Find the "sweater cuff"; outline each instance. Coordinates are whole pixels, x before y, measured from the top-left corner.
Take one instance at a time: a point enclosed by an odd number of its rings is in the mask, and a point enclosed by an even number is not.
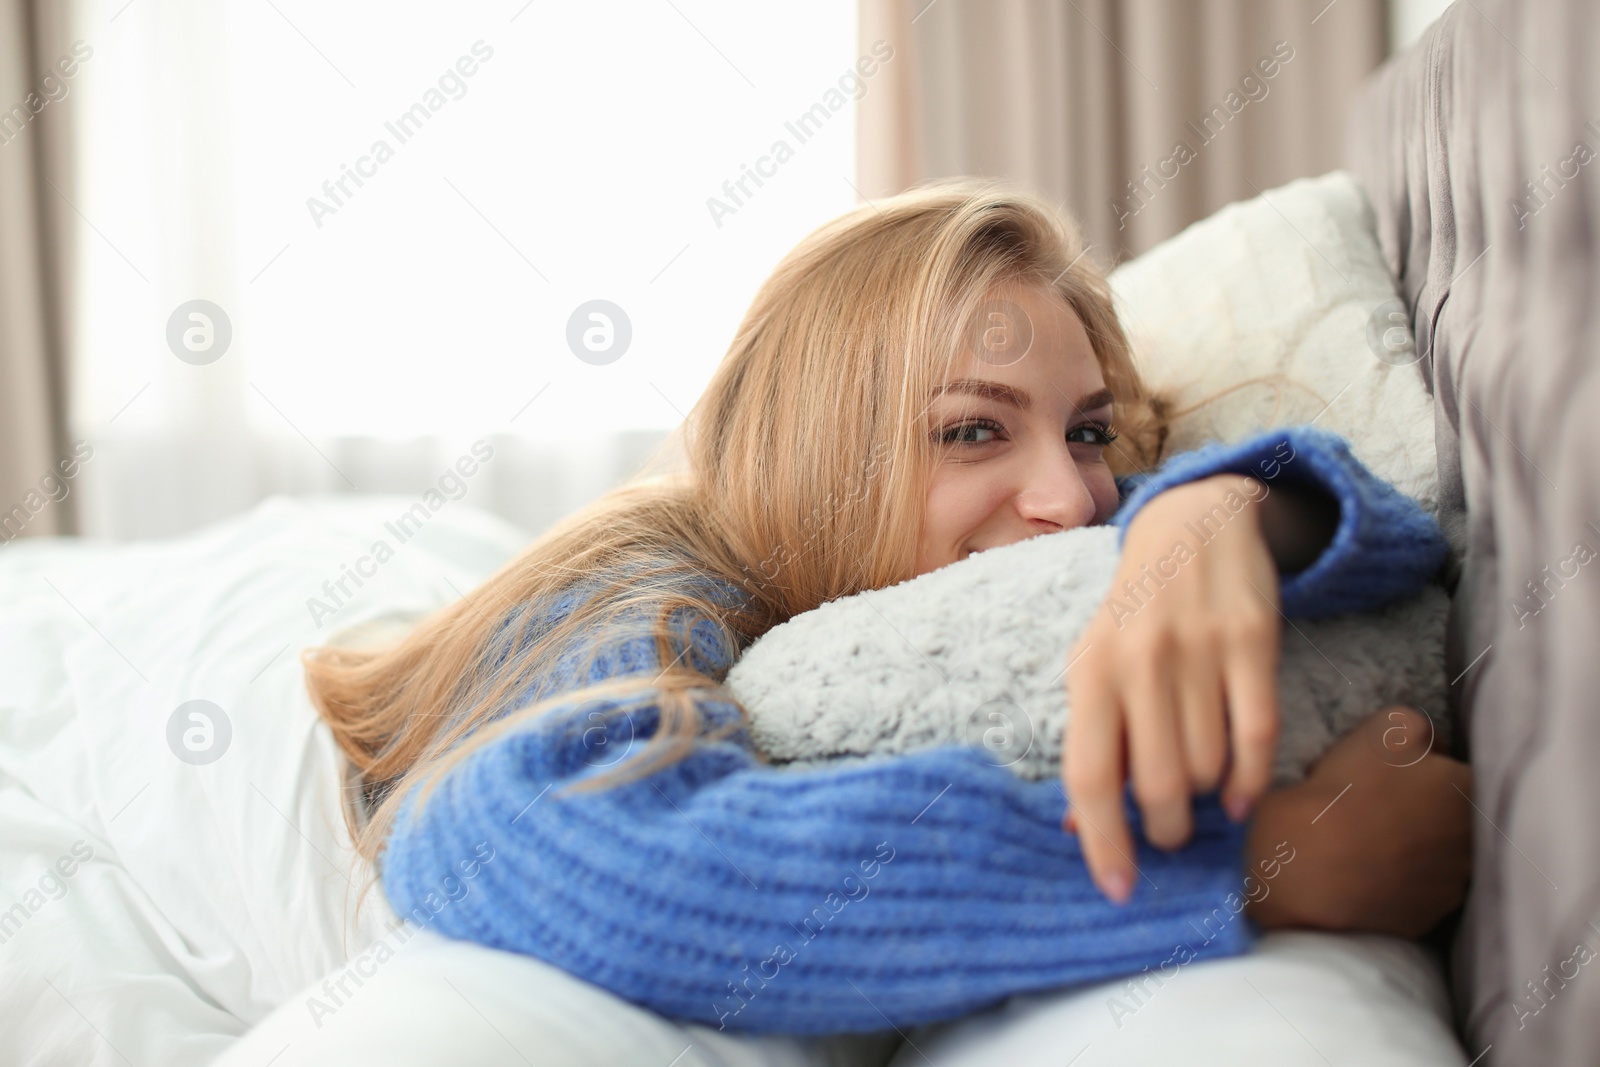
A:
[[[1353,456],[1346,441],[1336,434],[1306,425],[1265,431],[1233,444],[1213,443],[1176,456],[1158,470],[1137,480],[1113,520],[1121,543],[1134,516],[1160,492],[1215,474],[1231,473],[1251,476],[1267,487],[1287,483],[1313,486],[1332,496],[1339,506],[1340,518],[1331,542],[1310,566],[1281,580],[1281,609],[1286,616],[1317,617],[1372,610],[1420,591],[1443,561],[1448,548],[1435,520],[1410,498],[1373,474]]]

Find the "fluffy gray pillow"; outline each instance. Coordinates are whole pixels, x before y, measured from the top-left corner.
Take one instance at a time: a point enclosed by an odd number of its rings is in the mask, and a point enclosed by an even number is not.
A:
[[[1032,779],[1057,775],[1068,706],[1065,679],[1067,655],[1108,592],[1120,555],[1115,527],[1099,526],[1065,531],[986,551],[897,585],[833,601],[770,630],[746,651],[729,673],[726,683],[749,712],[756,746],[778,763],[905,752],[946,743],[976,744],[994,761]],[[1442,728],[1445,693],[1443,642],[1448,599],[1433,586],[1380,612],[1286,623],[1279,672],[1282,729],[1275,767],[1276,783],[1294,782],[1343,733],[1381,706],[1398,703],[1421,707]],[[1409,750],[1399,738],[1384,757],[1401,764],[1422,756],[1426,739],[1416,738]]]

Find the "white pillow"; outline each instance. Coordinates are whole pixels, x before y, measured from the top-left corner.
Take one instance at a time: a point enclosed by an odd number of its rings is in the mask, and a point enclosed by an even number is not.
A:
[[[387,1067],[610,1067],[880,1067],[892,1052],[894,1040],[867,1038],[810,1039],[746,1035],[666,1019],[533,957],[441,937],[425,930],[414,934],[390,957],[365,968],[358,985],[347,967],[295,997],[228,1050],[213,1067],[336,1067],[372,1064]],[[306,1002],[314,998],[338,1006],[328,1014],[307,1012]]]
[[[1275,1067],[1325,1067],[1329,1064],[1359,1064],[1363,1067],[1466,1067],[1467,1059],[1453,1031],[1450,1003],[1436,957],[1416,943],[1393,937],[1277,930],[1266,934],[1249,955],[1199,962],[1157,974],[1012,999],[1001,1006],[956,1023],[928,1028],[910,1035],[915,1045],[901,1050],[890,1067],[920,1067],[930,1061],[942,1067],[1060,1067],[1064,1064],[1116,1064],[1125,1067],[1230,1067],[1265,1064]]]
[[[1230,442],[1271,426],[1311,423],[1346,437],[1360,461],[1437,515],[1438,483],[1432,402],[1415,362],[1403,309],[1377,241],[1373,211],[1365,193],[1348,173],[1334,172],[1317,178],[1297,180],[1254,199],[1229,205],[1112,272],[1110,282],[1142,374],[1153,387],[1174,397],[1180,409],[1210,397],[1212,401],[1174,421],[1166,452],[1186,451],[1214,438]],[[1395,311],[1402,329],[1391,333]]]
[[[1124,979],[1021,998],[958,1022],[913,1030],[892,1067],[918,1067],[931,1061],[943,1067],[1060,1067],[1091,1048],[1078,1062],[1144,1065],[1324,1067],[1326,1061],[1386,1067],[1464,1067],[1466,1060],[1451,1030],[1448,998],[1435,961],[1419,945],[1393,938],[1300,931],[1269,934],[1251,956],[1191,963],[1165,978],[1146,978],[1131,994]],[[424,930],[368,975],[319,1027],[301,1002],[324,994],[320,983],[296,997],[229,1049],[214,1067],[339,1067],[354,1063],[381,1063],[389,1067],[526,1067],[644,1064],[677,1067],[875,1067],[886,1059],[884,1042],[866,1038],[807,1039],[743,1035],[664,1019],[531,957],[441,938]]]

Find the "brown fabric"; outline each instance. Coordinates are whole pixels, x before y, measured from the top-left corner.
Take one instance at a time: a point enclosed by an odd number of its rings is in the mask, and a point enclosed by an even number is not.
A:
[[[1320,174],[1337,167],[1346,102],[1385,54],[1383,0],[1187,0],[861,0],[862,50],[881,37],[894,42],[896,77],[910,81],[910,92],[878,92],[876,84],[860,102],[859,187],[866,197],[886,196],[924,179],[971,174],[1001,177],[1063,205],[1079,219],[1098,259],[1108,264],[1140,252],[1220,207],[1301,176]]]
[[[862,0],[858,8],[858,36],[861,55],[871,54],[880,40],[893,49],[893,57],[883,66],[857,107],[857,192],[868,200],[894,195],[914,185],[921,178],[917,147],[919,135],[914,67],[917,61],[912,40],[914,20],[913,0]]]
[[[1448,652],[1454,700],[1465,719],[1475,777],[1475,877],[1456,955],[1457,994],[1473,1055],[1489,1048],[1483,1064],[1600,1064],[1600,959],[1600,856],[1600,538],[1600,185],[1600,89],[1594,59],[1600,40],[1600,10],[1585,0],[1462,0],[1412,48],[1378,75],[1357,107],[1348,159],[1374,199],[1383,246],[1412,308],[1421,370],[1436,399],[1438,453],[1447,511],[1463,541]]]
[[[57,464],[71,456],[67,426],[67,309],[64,297],[69,274],[70,184],[70,83],[54,71],[54,63],[72,53],[67,18],[74,5],[37,0],[0,0],[0,543],[13,537],[73,531],[75,495],[55,502],[39,490],[42,478],[59,473]]]

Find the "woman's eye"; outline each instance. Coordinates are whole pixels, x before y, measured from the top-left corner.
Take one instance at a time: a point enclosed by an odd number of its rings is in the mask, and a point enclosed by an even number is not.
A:
[[[1088,423],[1068,431],[1067,438],[1070,443],[1082,443],[1104,447],[1110,445],[1119,435],[1117,431],[1109,426],[1097,423]],[[1086,435],[1087,439],[1080,439],[1078,435]]]
[[[941,441],[946,444],[985,444],[997,439],[1002,427],[990,420],[978,420],[949,427],[942,432]]]

